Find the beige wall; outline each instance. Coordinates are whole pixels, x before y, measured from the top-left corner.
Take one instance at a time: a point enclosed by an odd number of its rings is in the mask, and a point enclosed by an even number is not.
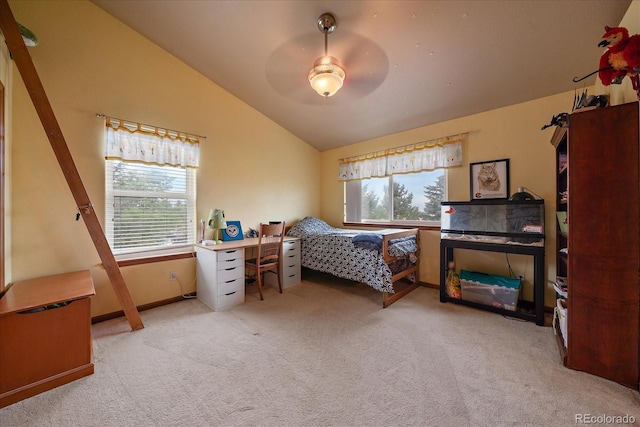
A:
[[[461,167],[449,169],[447,173],[447,192],[449,201],[469,201],[469,163],[504,158],[510,159],[510,184],[512,193],[519,186],[525,186],[544,198],[546,207],[546,255],[549,278],[555,275],[554,251],[555,243],[555,150],[549,142],[554,128],[541,130],[542,125],[548,123],[554,114],[571,110],[574,92],[570,92],[436,124],[321,153],[322,171],[322,190],[321,215],[335,226],[341,225],[343,218],[343,184],[337,180],[338,172],[338,159],[350,156],[469,131],[468,139],[463,148],[464,163]],[[421,262],[420,281],[438,285],[440,272],[439,251],[439,231],[422,231],[420,235],[421,243]],[[508,274],[505,256],[478,252],[457,251],[458,268],[476,269],[496,274]],[[532,296],[533,262],[532,257],[510,255],[509,259],[516,273],[525,275],[525,296]],[[547,302],[551,307],[554,303],[553,294],[549,290]]]
[[[2,172],[4,175],[4,186],[2,195],[4,206],[4,217],[0,219],[4,221],[4,233],[2,245],[2,258],[0,261],[4,263],[3,268],[4,277],[2,277],[2,284],[5,286],[10,283],[11,275],[11,253],[10,249],[11,241],[11,212],[9,208],[11,197],[11,147],[9,143],[11,139],[11,116],[12,82],[13,70],[6,43],[0,44],[0,81],[4,89],[4,103],[3,107],[4,115],[4,129],[0,130],[3,132],[4,139],[4,169]]]
[[[207,136],[201,146],[201,166],[198,170],[197,216],[204,219],[212,207],[224,209],[228,219],[241,220],[243,227],[255,227],[262,221],[281,219],[292,222],[305,216],[319,214],[319,152],[124,25],[88,1],[11,1],[10,6],[17,21],[31,29],[39,38],[41,44],[29,50],[72,155],[99,218],[104,219],[103,120],[95,117],[98,113]],[[121,310],[84,224],[75,220],[76,206],[19,73],[14,69],[11,199],[12,231],[11,258],[12,280],[85,269],[91,269],[97,293],[92,302],[92,316]],[[123,268],[122,272],[135,304],[142,305],[195,291],[195,260],[186,259]],[[169,271],[177,272],[179,281],[169,281]]]

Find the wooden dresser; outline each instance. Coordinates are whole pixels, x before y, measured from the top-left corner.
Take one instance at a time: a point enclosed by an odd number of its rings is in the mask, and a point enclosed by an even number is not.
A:
[[[0,300],[0,407],[5,407],[19,401],[93,373],[90,298],[95,292],[91,276],[88,270],[15,282]]]

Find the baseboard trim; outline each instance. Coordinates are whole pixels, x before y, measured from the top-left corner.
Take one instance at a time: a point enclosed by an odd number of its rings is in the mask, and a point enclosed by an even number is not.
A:
[[[183,295],[147,304],[141,305],[136,307],[139,312],[181,301],[185,299]],[[117,311],[96,316],[91,318],[91,323],[93,324],[108,320],[109,320],[124,316],[124,310]],[[196,291],[186,295],[185,296],[192,297],[196,296]]]
[[[434,289],[439,289],[439,285],[427,282],[420,281],[417,283],[421,286],[422,286]]]

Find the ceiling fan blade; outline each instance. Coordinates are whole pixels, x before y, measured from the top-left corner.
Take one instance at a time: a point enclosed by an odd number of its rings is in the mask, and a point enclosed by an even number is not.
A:
[[[317,96],[310,87],[307,75],[313,64],[314,59],[318,54],[314,48],[318,43],[319,38],[316,34],[310,33],[289,40],[284,43],[274,50],[268,58],[265,71],[267,80],[269,84],[275,91],[284,96],[305,104],[314,102],[313,95]]]
[[[387,77],[389,70],[389,61],[385,52],[375,43],[371,40],[354,34],[349,34],[347,40],[344,41],[348,49],[341,60],[346,70],[347,75],[344,85],[344,90],[348,89],[352,97],[356,98],[360,98],[369,94],[379,87]]]

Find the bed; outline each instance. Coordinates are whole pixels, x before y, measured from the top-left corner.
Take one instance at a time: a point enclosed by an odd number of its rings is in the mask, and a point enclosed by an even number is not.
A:
[[[342,229],[329,226],[326,222],[314,217],[306,217],[288,230],[286,235],[301,238],[301,256],[302,266],[313,270],[331,274],[338,277],[366,284],[382,293],[382,306],[386,307],[418,287],[419,254],[418,237],[418,229],[386,229],[369,232],[361,230]]]

